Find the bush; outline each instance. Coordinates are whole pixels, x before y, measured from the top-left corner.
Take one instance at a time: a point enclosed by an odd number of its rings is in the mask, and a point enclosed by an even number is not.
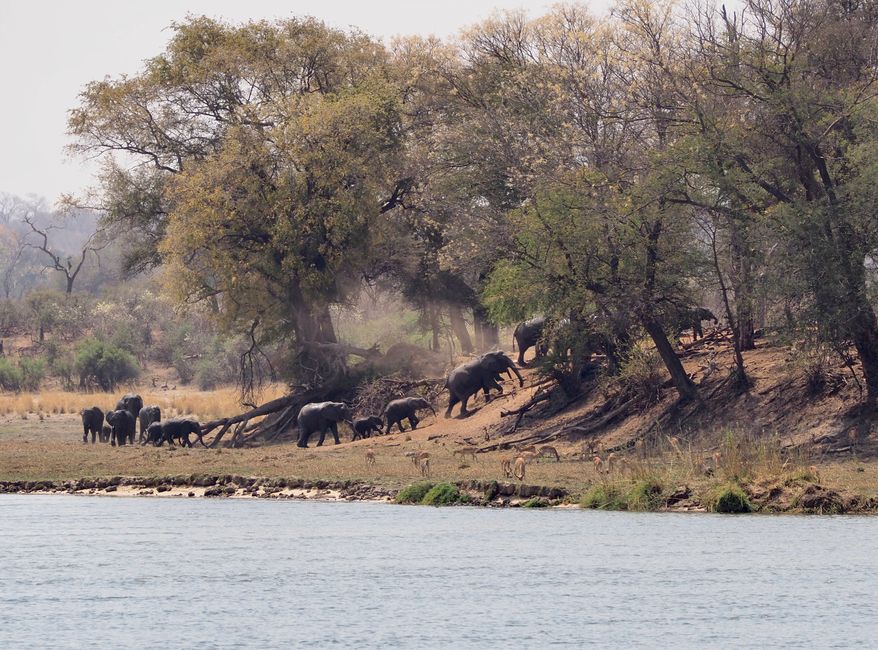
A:
[[[7,391],[17,391],[21,390],[22,378],[21,370],[13,364],[5,357],[0,357],[0,388]]]
[[[173,354],[173,366],[177,372],[183,384],[190,384],[195,376],[195,368],[191,361],[184,356],[182,352],[178,352]]]
[[[622,493],[616,485],[598,484],[589,489],[580,501],[580,505],[585,508],[608,510],[625,510],[627,505]]]
[[[526,508],[545,508],[549,506],[547,501],[539,497],[533,497],[521,504],[521,507]]]
[[[80,378],[80,387],[90,387],[96,384],[104,391],[111,391],[121,382],[134,379],[140,374],[136,359],[128,352],[110,344],[93,338],[89,338],[81,342],[76,348],[75,361],[75,368]]]
[[[709,510],[718,513],[748,513],[754,510],[746,494],[740,486],[734,483],[730,483],[725,485],[717,487],[709,497],[707,504]]]
[[[32,359],[24,358],[19,361],[20,383],[21,390],[34,392],[39,390],[41,384],[46,372],[46,364],[42,359],[36,358]]]
[[[434,484],[429,482],[423,482],[419,483],[413,484],[402,489],[396,496],[396,502],[401,504],[412,503],[420,503],[428,492],[434,487]]]
[[[648,478],[636,482],[626,496],[627,509],[631,510],[648,511],[655,510],[661,506],[664,502],[662,495],[663,488],[661,483],[656,478]]]
[[[439,483],[432,487],[423,497],[420,502],[423,505],[441,506],[446,505],[451,505],[459,503],[465,503],[469,501],[468,496],[460,493],[459,489],[454,484],[448,483]]]

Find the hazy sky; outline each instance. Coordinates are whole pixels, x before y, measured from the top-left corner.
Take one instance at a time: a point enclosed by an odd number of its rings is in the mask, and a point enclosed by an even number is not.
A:
[[[445,37],[492,14],[497,9],[524,9],[537,16],[554,3],[537,0],[364,0],[357,3],[339,0],[115,0],[83,0],[52,2],[45,0],[0,0],[0,192],[43,195],[52,202],[62,193],[76,193],[91,184],[95,166],[81,159],[68,157],[63,147],[70,141],[65,132],[67,111],[77,103],[77,94],[88,81],[140,70],[142,61],[162,51],[170,35],[166,27],[190,13],[208,15],[235,21],[311,14],[336,27],[356,26],[373,35],[386,38],[399,34],[433,34]],[[608,0],[593,0],[595,7],[604,6]]]

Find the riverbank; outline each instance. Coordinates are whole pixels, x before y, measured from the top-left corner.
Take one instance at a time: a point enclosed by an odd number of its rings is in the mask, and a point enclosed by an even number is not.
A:
[[[206,474],[145,477],[107,477],[57,481],[0,481],[0,493],[27,494],[66,494],[96,496],[179,498],[211,498],[342,501],[369,501],[437,505],[464,505],[494,507],[577,507],[622,511],[823,514],[878,514],[878,499],[832,489],[813,481],[814,477],[799,473],[748,483],[731,482],[693,487],[682,485],[669,489],[656,479],[597,481],[583,494],[571,493],[562,488],[501,481],[418,481],[400,489],[356,480],[336,481]]]

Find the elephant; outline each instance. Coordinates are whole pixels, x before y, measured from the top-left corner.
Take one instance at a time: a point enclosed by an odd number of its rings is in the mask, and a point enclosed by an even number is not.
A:
[[[88,434],[91,433],[91,441],[94,445],[96,437],[103,443],[102,429],[104,421],[104,413],[99,407],[95,406],[91,408],[83,409],[80,413],[83,426],[83,443],[88,443]]]
[[[524,354],[530,347],[537,346],[537,357],[546,352],[539,343],[547,320],[541,316],[519,323],[516,327],[513,334],[513,353],[517,342],[519,354],[518,359],[519,366],[526,367],[524,359]]]
[[[481,389],[485,390],[486,400],[489,398],[487,389],[496,387],[500,388],[494,379],[498,374],[510,369],[518,378],[521,387],[524,383],[524,379],[510,358],[503,351],[495,351],[484,354],[479,357],[457,367],[449,373],[445,385],[450,394],[448,407],[444,417],[450,417],[453,406],[461,402],[460,416],[469,414],[466,408],[467,400]]]
[[[389,402],[384,413],[386,424],[386,429],[385,433],[389,434],[394,424],[399,428],[400,432],[405,431],[401,420],[408,419],[412,427],[412,430],[416,429],[419,420],[416,415],[417,411],[423,409],[430,409],[435,416],[436,412],[430,403],[423,398],[417,397],[407,397]]]
[[[331,430],[336,444],[340,443],[338,432],[337,423],[343,421],[350,423],[352,416],[350,409],[346,404],[339,402],[328,402],[310,403],[302,407],[298,415],[298,422],[299,434],[297,446],[307,449],[309,437],[315,432],[319,432],[320,436],[317,446],[321,446],[324,442],[327,429]]]
[[[706,320],[713,321],[714,325],[719,324],[719,319],[709,309],[702,307],[693,307],[686,310],[679,314],[677,322],[677,327],[678,335],[688,329],[692,330],[693,341],[697,341],[699,337],[703,338],[704,335],[701,323]]]
[[[192,447],[192,443],[189,438],[189,434],[194,434],[203,445],[201,438],[201,427],[198,421],[191,418],[177,418],[161,422],[153,422],[147,427],[146,436],[146,441],[156,446],[161,446],[166,440],[170,446],[174,446],[174,441],[184,447]]]
[[[125,394],[117,403],[116,410],[126,410],[137,420],[140,411],[143,407],[143,400],[138,394]]]
[[[148,439],[146,433],[148,427],[153,423],[159,422],[161,419],[161,411],[159,406],[151,405],[153,406],[146,406],[141,409],[138,416],[140,429],[138,440],[139,444],[145,444]]]
[[[354,433],[353,440],[371,437],[372,433],[380,434],[384,423],[381,417],[375,416],[371,416],[364,418],[358,418],[353,421],[353,427]]]
[[[107,413],[106,418],[111,427],[111,445],[125,446],[127,438],[131,444],[134,444],[135,426],[135,419],[130,412],[124,409],[117,409]]]
[[[101,431],[100,441],[103,443],[110,442],[112,434],[112,430],[110,426],[106,424],[104,424]]]

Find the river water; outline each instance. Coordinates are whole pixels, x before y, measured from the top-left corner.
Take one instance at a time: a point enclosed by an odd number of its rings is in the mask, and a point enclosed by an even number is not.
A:
[[[366,647],[477,648],[613,647],[680,648],[877,647],[878,636],[878,517],[791,517],[608,513],[591,511],[405,507],[373,503],[274,502],[270,501],[0,495],[0,648],[362,648]]]

